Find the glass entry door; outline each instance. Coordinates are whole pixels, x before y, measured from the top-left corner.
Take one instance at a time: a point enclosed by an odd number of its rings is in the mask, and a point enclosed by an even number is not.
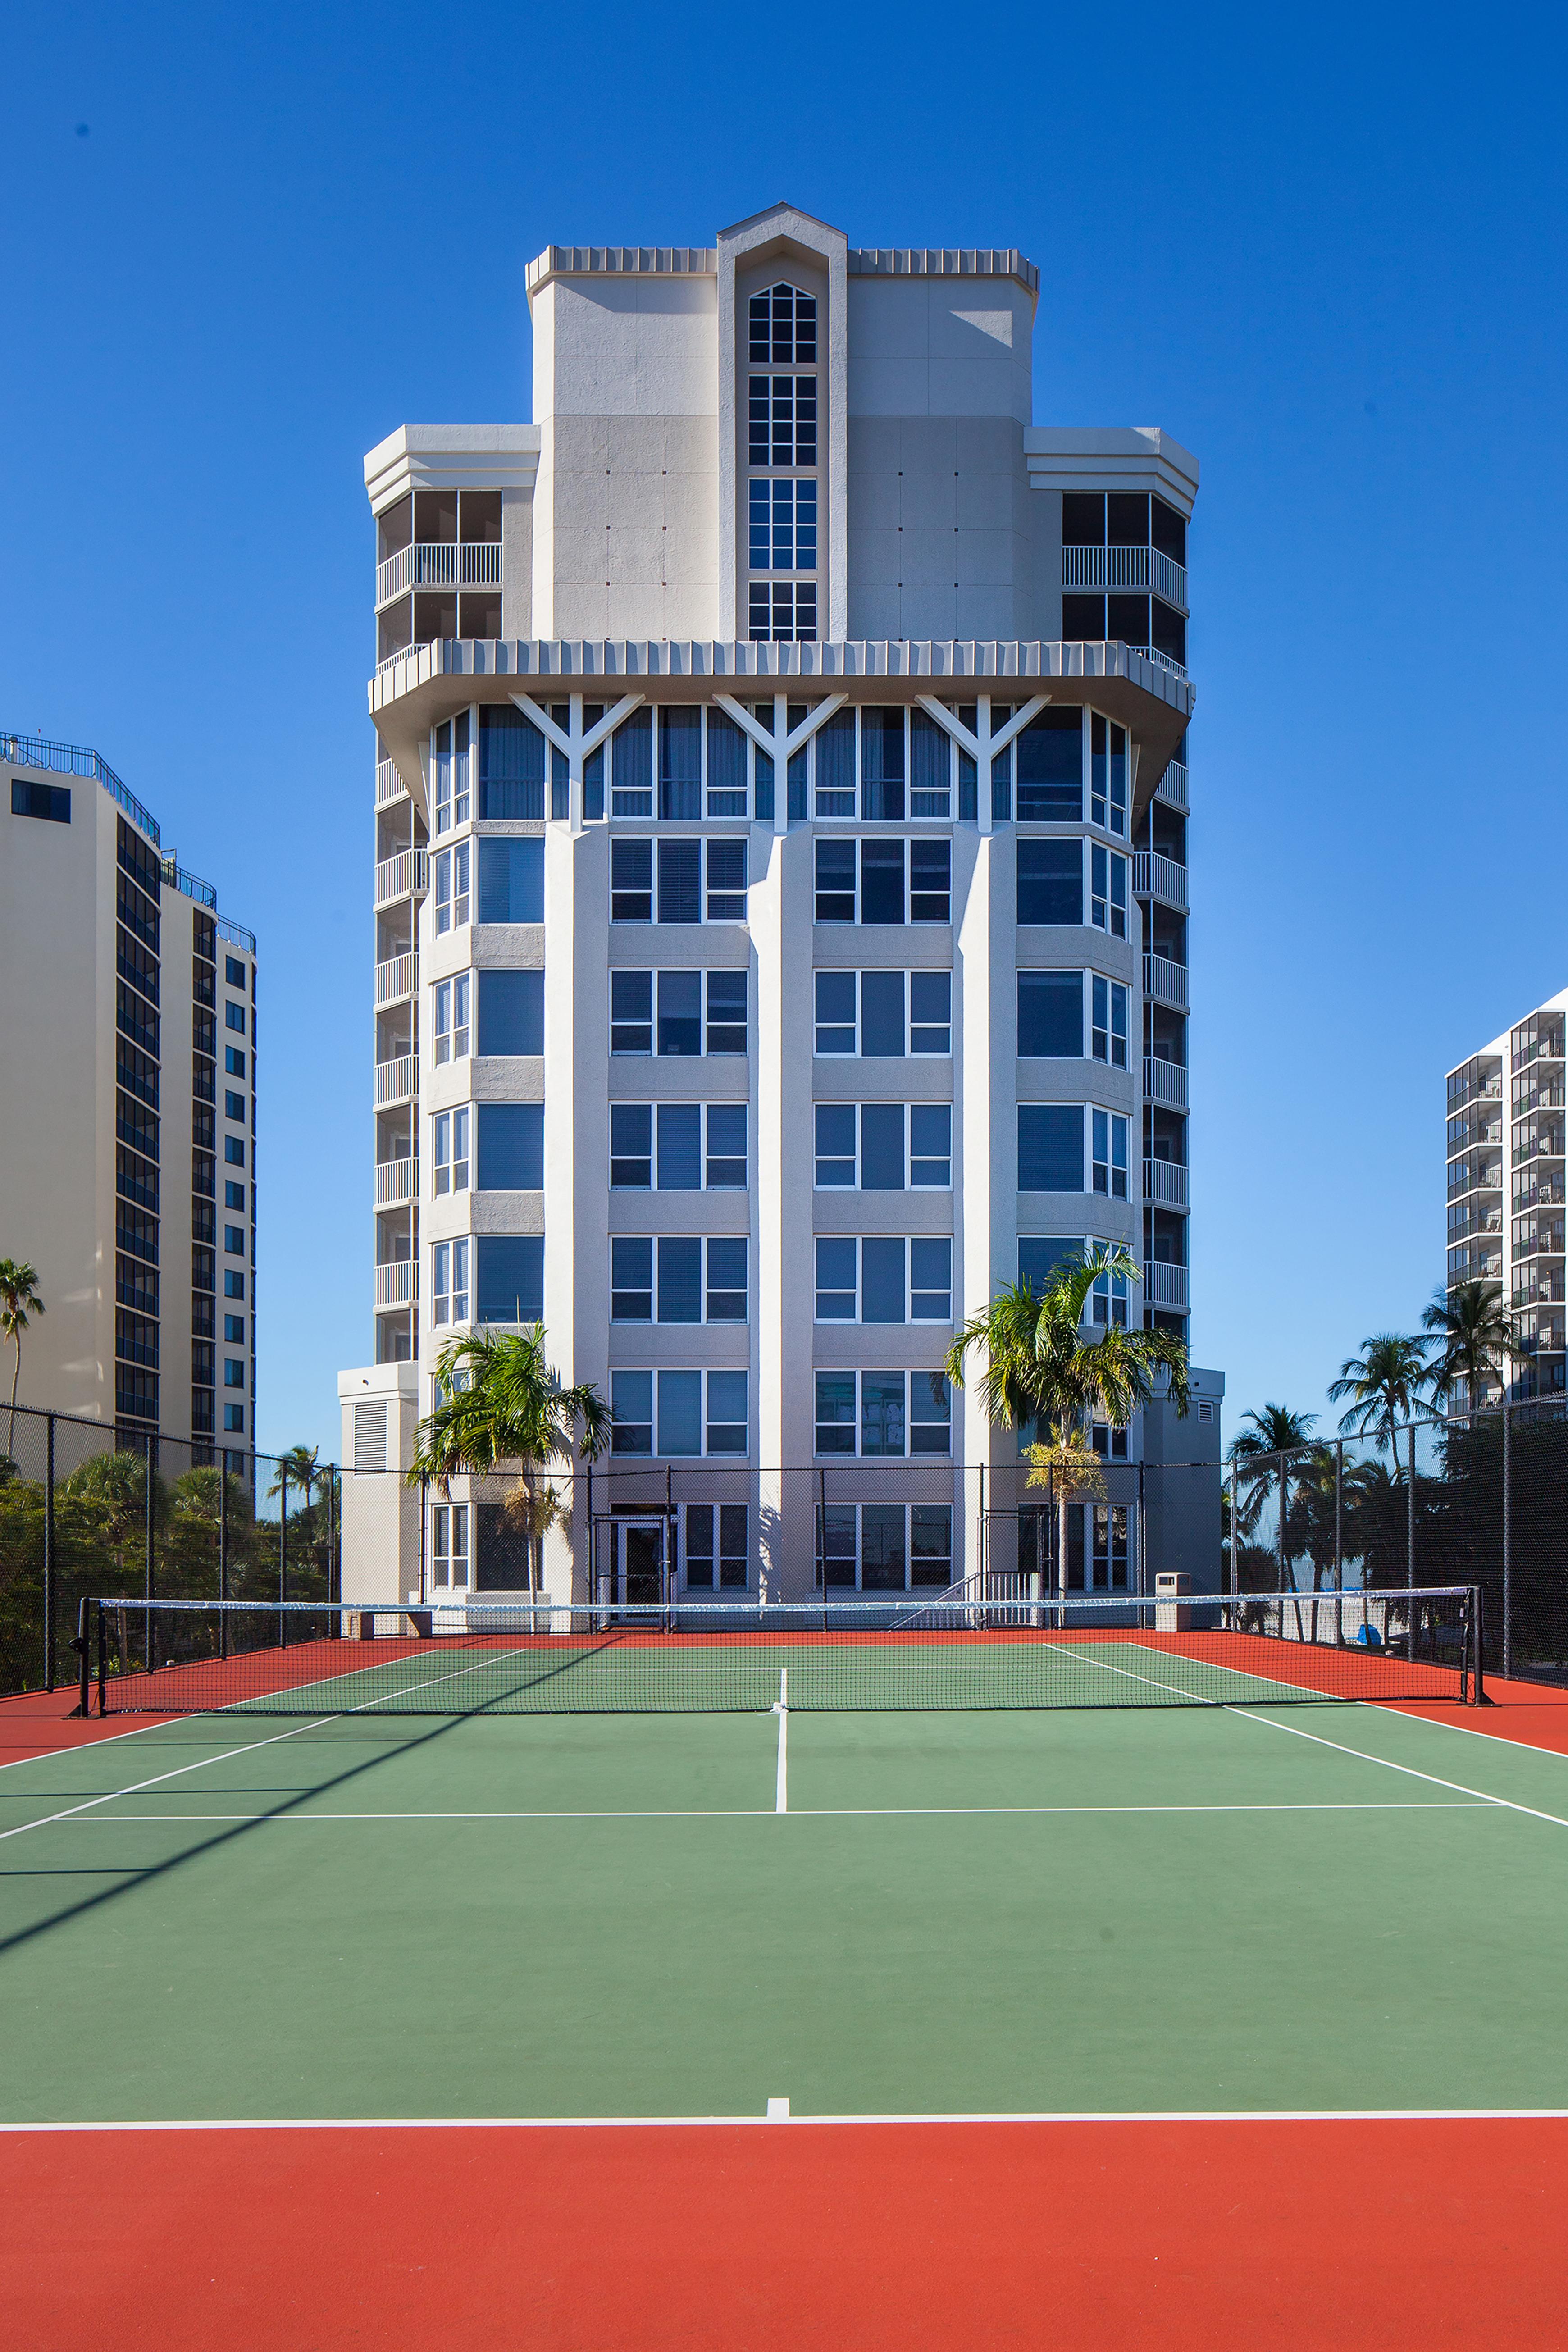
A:
[[[616,1605],[620,1606],[658,1606],[663,1603],[666,1528],[662,1517],[642,1520],[622,1519],[616,1523]]]

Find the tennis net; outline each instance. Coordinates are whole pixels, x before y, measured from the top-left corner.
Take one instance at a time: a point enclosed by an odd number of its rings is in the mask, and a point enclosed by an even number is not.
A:
[[[1470,1588],[1163,1600],[1102,1596],[991,1604],[971,1598],[915,1607],[869,1603],[679,1604],[619,1610],[479,1598],[438,1606],[218,1603],[110,1597],[84,1602],[80,1627],[82,1713],[461,1714],[762,1711],[773,1706],[786,1666],[790,1711],[1015,1709],[1372,1700],[1475,1701],[1480,1697],[1479,1601]]]

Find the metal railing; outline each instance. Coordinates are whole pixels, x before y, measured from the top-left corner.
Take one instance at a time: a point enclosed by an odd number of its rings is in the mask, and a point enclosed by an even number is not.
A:
[[[216,927],[218,937],[254,957],[257,951],[257,940],[253,931],[226,917],[218,916]]]
[[[395,762],[388,758],[377,761],[375,774],[375,797],[378,806],[404,795],[405,788],[402,777]]]
[[[1154,898],[1178,911],[1187,912],[1186,868],[1177,862],[1157,852],[1137,851],[1133,857],[1133,889],[1135,897]]]
[[[418,1055],[404,1055],[376,1065],[374,1074],[374,1103],[377,1109],[390,1107],[412,1099],[418,1090]]]
[[[180,866],[174,858],[163,860],[162,877],[165,887],[171,887],[210,911],[216,913],[218,897],[214,886]]]
[[[410,1305],[416,1301],[418,1293],[416,1265],[412,1259],[377,1266],[374,1270],[374,1304],[377,1308]]]
[[[378,1209],[410,1202],[417,1197],[419,1182],[417,1160],[411,1157],[378,1163],[375,1171],[375,1205]]]
[[[377,564],[376,604],[378,607],[410,588],[500,585],[502,546],[498,542],[416,542],[396,551]]]
[[[1188,606],[1186,569],[1158,549],[1146,545],[1064,546],[1062,551],[1064,590],[1152,591],[1185,612]]]
[[[1156,954],[1146,954],[1143,958],[1143,990],[1145,996],[1184,1014],[1188,1009],[1188,977],[1185,966],[1169,958]]]
[[[1184,1266],[1159,1260],[1146,1260],[1144,1265],[1143,1295],[1145,1303],[1152,1307],[1186,1313],[1189,1307],[1188,1270]]]
[[[378,862],[375,870],[375,901],[378,908],[405,898],[426,896],[428,887],[428,852],[422,847],[396,853],[393,857]]]
[[[1149,1204],[1185,1210],[1189,1206],[1188,1172],[1185,1166],[1173,1161],[1151,1158],[1144,1160],[1144,1199]]]
[[[1184,813],[1189,808],[1188,769],[1184,763],[1172,760],[1167,765],[1155,789],[1155,797],[1165,803]]]
[[[418,960],[416,954],[411,951],[380,961],[375,968],[375,1003],[378,1008],[412,997],[417,987]]]
[[[395,649],[379,659],[376,667],[377,677],[400,663],[411,659],[428,648],[435,640],[420,640]]]
[[[1143,1085],[1145,1099],[1157,1106],[1184,1111],[1188,1107],[1188,1087],[1186,1067],[1154,1055],[1145,1055],[1143,1065]]]
[[[1185,683],[1190,674],[1184,666],[1162,650],[1150,646],[1131,645],[1129,649],[1164,669]]]
[[[27,767],[97,780],[154,846],[162,846],[158,823],[94,749],[36,737],[0,732],[0,759]]]

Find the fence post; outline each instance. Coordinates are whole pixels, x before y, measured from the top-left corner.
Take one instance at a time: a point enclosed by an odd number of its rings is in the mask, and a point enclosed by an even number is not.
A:
[[[1512,1583],[1511,1521],[1511,1404],[1505,1396],[1502,1411],[1502,1672],[1506,1680],[1511,1674]]]
[[[1282,1450],[1278,1456],[1278,1509],[1277,1550],[1278,1591],[1282,1596],[1285,1591],[1286,1533],[1287,1529],[1287,1486],[1286,1455]]]
[[[333,1570],[337,1541],[336,1527],[337,1517],[336,1510],[338,1469],[336,1464],[328,1464],[328,1530],[326,1572],[326,1598],[330,1603],[333,1596]],[[338,1597],[341,1601],[341,1566],[338,1577]]]
[[[1139,1597],[1144,1597],[1149,1590],[1146,1550],[1147,1524],[1144,1462],[1141,1458],[1138,1465],[1137,1505],[1137,1529],[1136,1536],[1138,1557],[1137,1592]]]
[[[51,1412],[47,1418],[46,1457],[46,1488],[44,1530],[44,1677],[46,1689],[52,1692],[55,1686],[55,1416]]]
[[[1343,1593],[1342,1502],[1343,1478],[1343,1438],[1336,1442],[1335,1455],[1335,1517],[1334,1538],[1335,1587],[1337,1591]],[[1342,1618],[1340,1631],[1342,1638]]]
[[[219,1623],[219,1657],[226,1659],[228,1654],[228,1620],[224,1607],[228,1598],[227,1521],[226,1499],[227,1468],[227,1450],[224,1449],[219,1454],[218,1535],[218,1580],[220,1606]]]
[[[427,1532],[427,1483],[422,1476],[419,1492],[419,1599],[421,1605],[425,1604],[428,1589],[428,1567],[426,1556]],[[474,1580],[477,1570],[478,1537],[477,1505],[472,1499],[472,1486],[470,1482],[469,1522],[468,1526],[470,1594],[477,1589]],[[450,1573],[451,1549],[448,1542],[448,1577]]]
[[[818,1571],[822,1589],[823,1629],[826,1632],[828,1624],[828,1589],[826,1570],[826,1471],[821,1469],[818,1473],[819,1487],[816,1513],[816,1545]]]
[[[287,1568],[286,1538],[288,1497],[288,1478],[286,1465],[279,1463],[279,1608],[278,1646],[285,1646],[285,1620],[282,1605],[287,1599],[286,1582]]]
[[[1237,1468],[1233,1459],[1230,1479],[1230,1517],[1229,1584],[1232,1599],[1239,1596],[1239,1559],[1238,1552],[1239,1538],[1237,1510],[1238,1505],[1238,1484]]]
[[[146,1467],[145,1492],[145,1527],[144,1599],[150,1603],[154,1596],[155,1576],[154,1551],[154,1493],[153,1441],[150,1433],[144,1439]],[[146,1670],[152,1672],[155,1664],[152,1611],[149,1606],[144,1612],[144,1660]]]
[[[82,1718],[88,1717],[90,1711],[90,1685],[91,1665],[89,1652],[90,1637],[90,1610],[89,1595],[83,1594],[79,1603],[79,1629],[76,1645],[79,1654],[79,1713]]]

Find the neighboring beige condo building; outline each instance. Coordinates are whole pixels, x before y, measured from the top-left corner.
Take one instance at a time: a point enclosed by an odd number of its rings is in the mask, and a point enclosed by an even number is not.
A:
[[[401,427],[365,459],[377,532],[374,1362],[341,1375],[345,1462],[365,1472],[405,1464],[441,1344],[458,1330],[544,1320],[555,1366],[613,1400],[616,1444],[565,1531],[532,1541],[480,1496],[400,1497],[391,1475],[349,1481],[344,1593],[433,1599],[481,1589],[584,1596],[589,1570],[623,1600],[676,1591],[917,1591],[963,1575],[1018,1453],[941,1373],[955,1327],[1005,1282],[1041,1275],[1086,1240],[1126,1244],[1144,1280],[1106,1286],[1094,1312],[1187,1330],[1187,533],[1197,462],[1158,428],[1037,428],[1030,367],[1039,271],[1016,250],[855,249],[839,231],[783,204],[720,234],[714,248],[549,247],[531,267],[534,423]],[[1158,1408],[1102,1449],[1129,1473],[1103,1507],[1074,1504],[1072,1581],[1110,1589],[1140,1580],[1132,1475],[1140,1459],[1218,1462],[1220,1376],[1203,1373],[1187,1423]],[[1200,1515],[1191,1565],[1212,1585],[1219,1559],[1216,1474]]]
[[[45,1308],[23,1339],[19,1402],[115,1425],[124,1440],[156,1434],[254,1444],[256,1208],[256,944],[253,933],[217,915],[216,891],[163,852],[157,822],[92,749],[0,734],[0,1255],[33,1264]]]
[[[1447,1080],[1447,1287],[1479,1278],[1498,1283],[1517,1324],[1521,1350],[1509,1389],[1514,1398],[1562,1396],[1568,1388],[1568,1353],[1565,1349],[1564,1150],[1568,991],[1559,992],[1448,1073]],[[1486,1396],[1471,1400],[1462,1382],[1448,1403],[1453,1413],[1500,1400],[1500,1385],[1492,1382]]]

